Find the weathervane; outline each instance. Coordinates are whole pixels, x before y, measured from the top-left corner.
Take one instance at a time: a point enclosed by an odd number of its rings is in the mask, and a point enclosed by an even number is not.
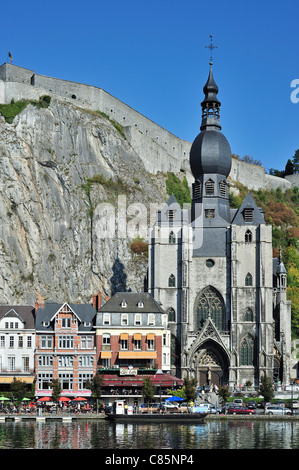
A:
[[[209,46],[205,46],[205,47],[210,49],[210,65],[212,65],[213,57],[212,58],[213,49],[217,48],[219,46],[214,46],[212,40],[213,40],[213,36],[212,34],[210,35],[211,43]]]

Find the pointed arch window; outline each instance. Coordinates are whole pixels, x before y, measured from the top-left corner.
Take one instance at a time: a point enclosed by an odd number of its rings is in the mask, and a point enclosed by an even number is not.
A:
[[[253,284],[252,275],[249,273],[248,272],[245,278],[245,286],[252,286]]]
[[[245,243],[251,243],[252,241],[252,232],[249,230],[248,229],[245,233]]]
[[[251,308],[247,308],[245,312],[245,321],[247,321],[252,322],[253,320],[253,312]]]
[[[205,189],[206,195],[214,195],[215,188],[215,184],[213,180],[211,178],[207,180],[205,184]]]
[[[168,282],[168,287],[175,287],[175,277],[172,273],[169,277]]]
[[[172,308],[171,307],[168,311],[168,321],[171,322],[175,322],[175,310]]]
[[[202,328],[206,320],[210,317],[218,330],[224,330],[224,325],[225,313],[224,304],[221,296],[213,287],[209,287],[203,290],[199,298],[198,303],[196,310],[196,321],[195,328],[200,329]]]
[[[175,238],[174,232],[172,230],[169,235],[169,244],[175,244],[176,239]]]
[[[254,359],[254,340],[252,336],[248,335],[241,340],[240,353],[240,358],[241,366],[244,366],[249,365],[249,366],[253,365]]]
[[[227,193],[227,188],[225,180],[221,180],[219,184],[219,188],[220,196],[222,197],[226,197]]]

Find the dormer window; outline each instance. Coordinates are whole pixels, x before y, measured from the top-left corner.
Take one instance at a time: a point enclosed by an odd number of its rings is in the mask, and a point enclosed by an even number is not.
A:
[[[47,319],[47,322],[46,320],[42,322],[42,325],[45,327],[49,327],[50,323]]]
[[[137,305],[139,309],[140,308],[143,308],[144,306],[143,300],[141,299],[140,299]]]
[[[127,304],[126,300],[123,299],[121,303],[121,307],[124,308],[128,307],[127,306]]]

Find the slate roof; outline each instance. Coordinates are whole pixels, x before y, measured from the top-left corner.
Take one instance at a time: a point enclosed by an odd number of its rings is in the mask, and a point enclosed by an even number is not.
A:
[[[4,318],[5,316],[10,317],[17,317],[21,319],[24,323],[25,329],[35,329],[34,307],[30,305],[26,306],[27,305],[0,305],[0,319]]]
[[[159,313],[164,314],[166,313],[162,308],[160,304],[148,293],[119,292],[118,292],[102,306],[99,312],[120,313]],[[121,305],[123,300],[125,300],[127,304],[126,310]],[[138,307],[138,303],[141,299],[143,302],[143,307]]]
[[[239,209],[236,213],[232,222],[233,224],[242,225],[256,225],[263,224],[265,223],[264,214],[262,210],[256,204],[253,198],[250,193],[251,192],[248,192],[242,203],[240,208]],[[250,222],[244,220],[243,213],[244,209],[254,209],[253,216],[253,220]]]
[[[53,331],[53,326],[52,324],[55,317],[58,312],[66,303],[46,302],[44,307],[39,307],[36,313],[36,331]],[[94,322],[96,314],[96,309],[90,304],[67,304],[73,311],[79,320],[78,329],[79,332],[87,332],[93,329]],[[45,326],[42,322],[50,322],[51,324],[49,327]],[[84,323],[89,324],[89,326],[84,326]]]

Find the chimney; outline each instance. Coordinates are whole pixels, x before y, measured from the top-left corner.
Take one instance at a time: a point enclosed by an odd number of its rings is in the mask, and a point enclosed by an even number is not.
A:
[[[102,302],[101,297],[101,292],[99,292],[98,295],[97,309],[98,311],[101,307]]]
[[[95,295],[93,295],[92,300],[92,304],[93,308],[97,309],[97,296]]]

